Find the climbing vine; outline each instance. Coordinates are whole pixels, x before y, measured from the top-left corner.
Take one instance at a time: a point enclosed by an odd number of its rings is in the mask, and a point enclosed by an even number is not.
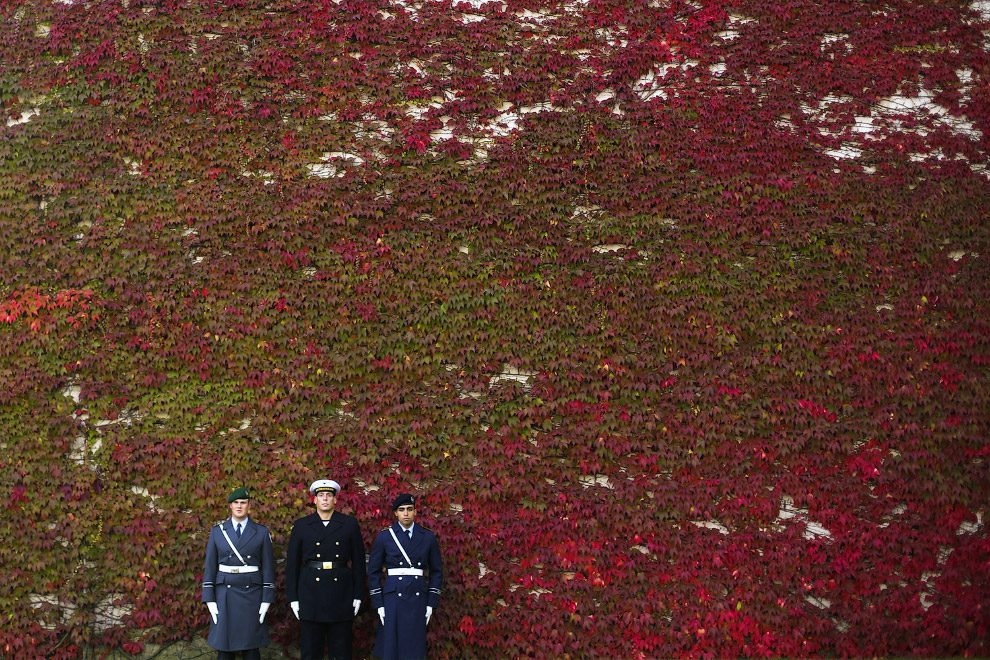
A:
[[[985,656],[990,629],[988,567],[990,298],[987,155],[990,124],[986,3],[936,1],[532,0],[271,0],[14,0],[0,4],[0,530],[0,657],[73,659],[96,647],[140,655],[149,645],[202,636],[208,615],[198,598],[207,528],[226,514],[225,495],[237,485],[253,490],[253,516],[270,527],[280,556],[293,521],[309,511],[308,482],[330,476],[345,485],[339,506],[359,518],[368,543],[391,516],[387,504],[400,491],[420,493],[420,520],[439,535],[446,566],[443,602],[429,627],[432,658],[547,658]],[[268,618],[276,643],[295,645],[297,626],[281,595]],[[363,611],[355,625],[359,650],[370,651],[375,617]]]

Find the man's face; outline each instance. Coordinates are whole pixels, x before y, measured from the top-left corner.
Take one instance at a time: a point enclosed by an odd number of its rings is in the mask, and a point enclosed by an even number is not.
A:
[[[237,520],[243,520],[249,515],[250,502],[248,499],[239,499],[229,504],[232,517]]]
[[[395,512],[397,519],[402,526],[408,528],[414,521],[416,514],[415,506],[406,504],[397,508]]]
[[[336,496],[334,493],[327,491],[323,491],[315,495],[315,504],[318,513],[331,513],[334,511]]]

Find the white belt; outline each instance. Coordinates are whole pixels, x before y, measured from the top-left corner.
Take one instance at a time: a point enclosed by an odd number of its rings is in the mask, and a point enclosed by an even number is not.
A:
[[[424,570],[415,568],[389,568],[386,573],[390,576],[424,576]]]
[[[219,571],[225,573],[237,574],[244,573],[250,573],[257,572],[260,568],[257,566],[253,566],[249,565],[245,566],[233,566],[221,564],[217,566]]]

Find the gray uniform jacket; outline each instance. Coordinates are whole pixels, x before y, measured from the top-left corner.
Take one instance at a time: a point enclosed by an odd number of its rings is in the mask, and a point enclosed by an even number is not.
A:
[[[212,527],[207,545],[201,602],[216,602],[219,610],[217,624],[211,624],[208,642],[213,648],[223,651],[235,651],[264,647],[269,644],[267,625],[258,623],[261,602],[273,603],[275,594],[275,574],[272,541],[267,527],[248,519],[239,539],[229,518],[221,524],[243,559],[243,564],[220,531],[220,525]],[[244,566],[258,567],[254,572],[242,572]],[[239,572],[226,572],[220,567],[229,567]]]

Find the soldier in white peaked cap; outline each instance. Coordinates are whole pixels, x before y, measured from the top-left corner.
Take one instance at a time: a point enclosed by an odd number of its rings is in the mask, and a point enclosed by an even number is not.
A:
[[[295,522],[291,532],[286,560],[286,578],[288,599],[293,612],[300,621],[300,638],[301,660],[322,660],[326,650],[332,660],[350,660],[352,651],[352,625],[363,598],[365,586],[365,548],[357,520],[334,509],[341,489],[335,480],[321,479],[314,482],[309,489],[314,497],[315,512]]]

